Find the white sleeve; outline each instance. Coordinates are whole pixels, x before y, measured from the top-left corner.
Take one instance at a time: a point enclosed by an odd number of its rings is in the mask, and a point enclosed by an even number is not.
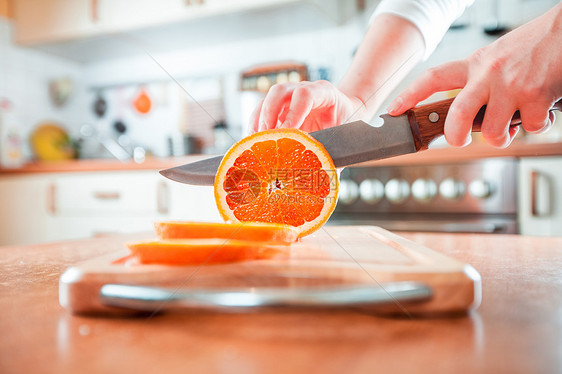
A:
[[[433,52],[450,26],[464,11],[469,6],[475,1],[473,0],[382,0],[371,18],[371,22],[378,15],[384,13],[390,13],[401,17],[413,23],[420,31],[424,40],[425,46],[424,61]]]

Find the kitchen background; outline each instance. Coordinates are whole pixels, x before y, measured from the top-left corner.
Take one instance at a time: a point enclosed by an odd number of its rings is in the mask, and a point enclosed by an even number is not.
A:
[[[221,153],[235,140],[245,135],[250,113],[269,86],[276,81],[308,79],[327,79],[335,83],[339,81],[349,65],[378,0],[235,0],[164,0],[115,1],[93,0],[0,0],[0,120],[2,165],[5,169],[24,167],[27,162],[40,159],[75,157],[74,148],[78,146],[80,158],[134,160],[140,162],[155,157],[180,156],[191,153]],[[401,90],[426,68],[450,60],[461,58],[496,39],[503,28],[513,28],[543,13],[558,2],[553,0],[476,0],[474,5],[453,25],[433,55],[410,74],[397,90]],[[49,136],[62,136],[55,130],[36,131],[45,125],[54,125],[68,133],[71,139],[64,149],[47,150],[31,144]],[[562,123],[547,133],[526,138],[535,142],[559,142],[562,138]]]

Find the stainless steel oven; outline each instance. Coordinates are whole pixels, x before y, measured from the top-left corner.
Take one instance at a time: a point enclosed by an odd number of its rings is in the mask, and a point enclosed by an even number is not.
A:
[[[374,224],[390,230],[409,231],[476,232],[491,233],[518,233],[517,212],[517,179],[518,161],[514,158],[493,158],[456,163],[448,163],[424,165],[380,166],[352,167],[344,169],[341,174],[340,195],[337,207],[329,222],[340,224]]]

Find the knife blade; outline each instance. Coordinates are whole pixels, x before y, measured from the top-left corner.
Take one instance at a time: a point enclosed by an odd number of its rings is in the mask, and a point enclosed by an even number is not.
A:
[[[363,162],[397,156],[427,150],[430,143],[444,134],[444,124],[450,106],[454,99],[452,98],[416,107],[399,116],[381,115],[384,122],[381,127],[374,127],[363,121],[356,121],[338,126],[310,133],[312,137],[322,143],[332,158],[336,167],[340,168]],[[217,171],[223,156],[217,156],[211,158],[167,169],[159,171],[163,176],[178,182],[195,185],[213,185]],[[482,106],[473,122],[472,132],[480,132],[486,106]],[[521,122],[520,115],[518,111],[512,117],[510,126],[519,126]],[[562,100],[559,100],[550,110],[562,110]]]

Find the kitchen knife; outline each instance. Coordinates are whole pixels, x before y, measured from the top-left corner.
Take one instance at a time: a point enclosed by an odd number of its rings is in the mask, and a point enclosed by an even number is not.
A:
[[[431,142],[444,134],[444,124],[450,106],[454,99],[452,98],[416,107],[399,116],[381,115],[384,121],[383,125],[379,127],[374,127],[362,121],[357,121],[310,133],[317,140],[322,143],[331,156],[337,169],[343,167],[367,161],[381,159],[426,150]],[[160,171],[163,176],[182,183],[197,185],[213,185],[217,171],[223,156],[219,156]],[[485,106],[480,109],[474,121],[472,131],[480,132],[485,110]],[[518,110],[511,119],[511,126],[517,126],[522,124]],[[558,100],[550,110],[562,110],[562,100]]]

